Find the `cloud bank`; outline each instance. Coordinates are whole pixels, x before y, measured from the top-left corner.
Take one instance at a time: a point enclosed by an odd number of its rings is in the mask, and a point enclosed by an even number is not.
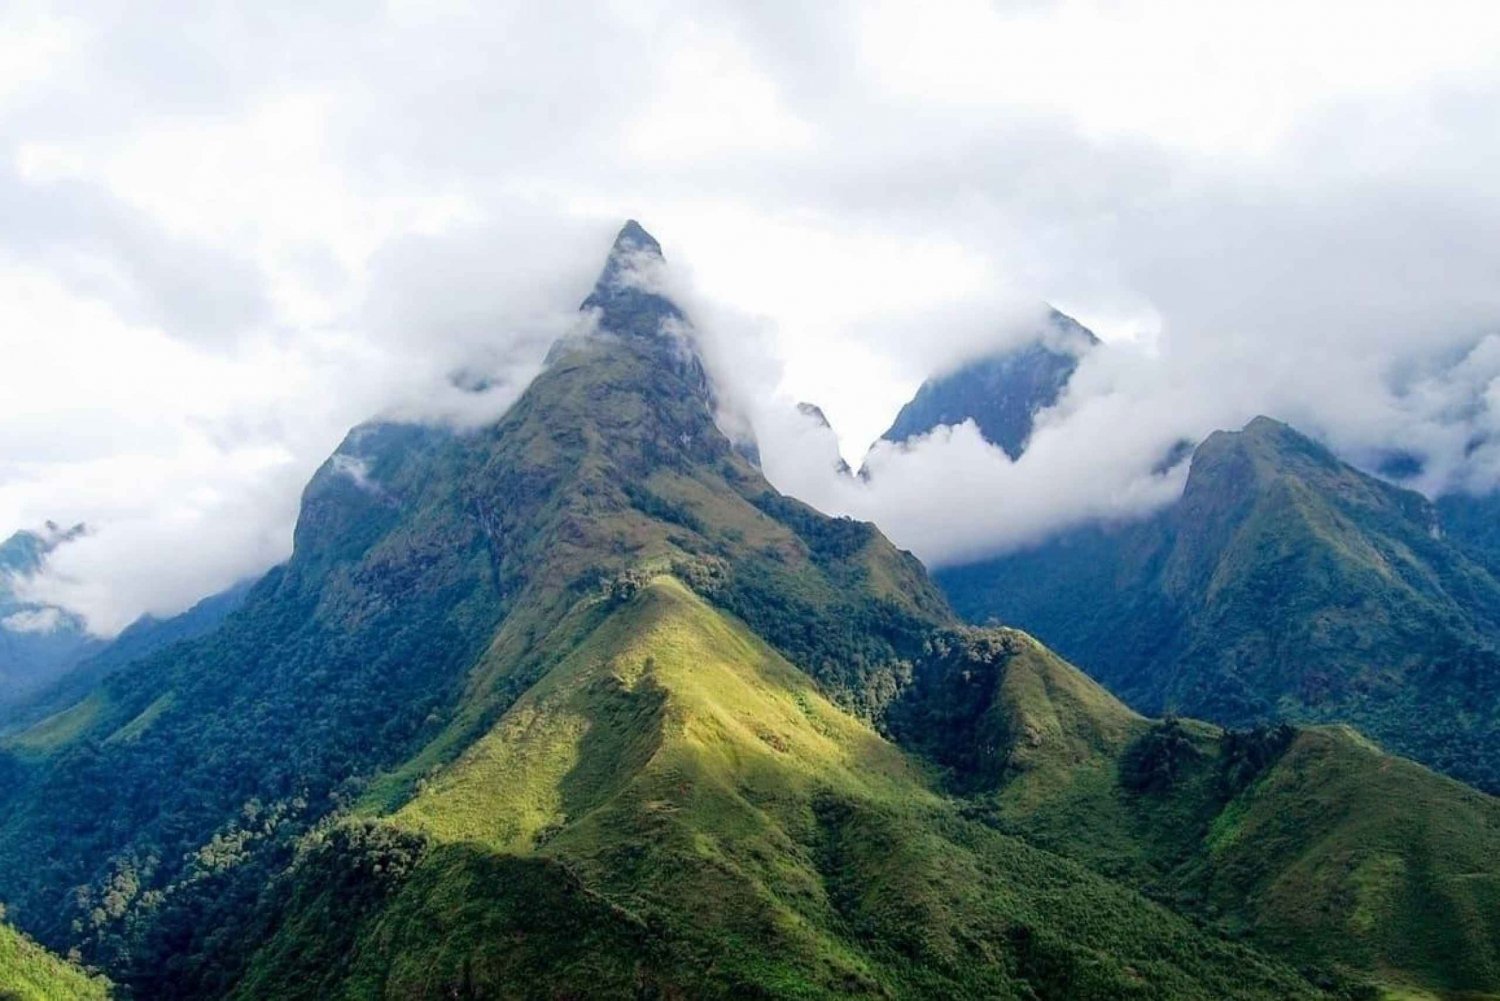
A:
[[[1152,473],[1170,444],[1268,412],[1294,423],[1372,469],[1398,456],[1423,490],[1487,489],[1499,479],[1500,133],[1491,124],[1500,91],[1500,19],[1489,4],[1266,3],[1232,13],[1214,5],[1063,2],[1007,5],[607,3],[556,9],[460,4],[214,4],[209,9],[23,0],[0,15],[0,535],[52,519],[94,527],[53,559],[44,595],[111,633],[142,612],[167,614],[287,556],[300,486],[353,424],[378,414],[472,424],[492,418],[519,392],[576,313],[619,221],[636,216],[662,241],[727,405],[757,432],[772,481],[823,507],[869,517],[931,562],[1023,543],[1080,517],[1133,515],[1171,498],[1182,472]],[[854,465],[925,376],[1014,340],[1037,301],[1052,302],[1105,337],[1016,464],[957,427],[906,451],[877,450],[868,486],[837,477],[839,454]],[[819,403],[840,435],[837,442],[794,404]]]

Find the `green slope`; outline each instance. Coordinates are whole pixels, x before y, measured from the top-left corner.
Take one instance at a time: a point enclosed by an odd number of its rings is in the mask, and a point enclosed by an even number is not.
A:
[[[133,623],[100,650],[82,660],[53,682],[9,705],[0,705],[0,736],[14,735],[35,725],[39,721],[68,708],[97,688],[103,679],[127,665],[177,642],[198,637],[213,631],[238,607],[248,592],[251,582],[246,581],[200,601],[186,611],[167,619],[144,616]]]
[[[1493,791],[1500,779],[1500,582],[1442,531],[1438,510],[1424,498],[1360,473],[1285,425],[1261,417],[1237,433],[1215,433],[1197,449],[1182,499],[1140,523],[1079,529],[1040,547],[937,575],[956,608],[971,621],[998,620],[1030,630],[1144,712],[1174,711],[1241,726],[1263,720],[1352,723],[1391,749]]]
[[[973,811],[996,828],[1088,865],[1218,929],[1290,960],[1315,978],[1370,977],[1389,986],[1424,992],[1500,992],[1500,800],[1387,754],[1346,727],[1278,728],[1233,732],[1190,721],[1148,721],[1137,716],[1033,641],[1016,640],[986,681],[995,693],[984,713],[998,724],[995,750],[980,775],[989,786],[973,797]]]
[[[109,997],[108,983],[101,978],[90,976],[78,968],[55,956],[6,925],[0,923],[0,1001],[85,1001]]]
[[[749,632],[671,578],[659,578],[618,605],[483,737],[388,820],[389,838],[419,845],[420,858],[361,920],[344,966],[323,963],[319,896],[305,887],[242,987],[240,997],[637,996],[645,986],[671,997],[1291,997],[1311,992],[1294,974],[1246,950],[1203,935],[1182,919],[1087,871],[963,819],[905,754],[822,696],[812,682]]]
[[[918,563],[866,525],[830,519],[777,495],[717,430],[702,368],[661,325],[681,315],[660,296],[609,286],[613,258],[591,303],[611,334],[560,344],[546,370],[500,422],[468,434],[387,424],[356,429],[306,488],[291,560],[262,579],[220,629],[133,663],[78,703],[0,748],[0,895],[15,904],[34,934],[56,948],[76,947],[144,996],[215,996],[237,976],[248,915],[270,876],[290,860],[299,836],[327,814],[359,804],[395,803],[484,732],[568,647],[546,638],[578,627],[567,616],[584,594],[632,586],[632,574],[669,565],[797,658],[834,698],[873,717],[894,697],[926,630],[952,616]]]

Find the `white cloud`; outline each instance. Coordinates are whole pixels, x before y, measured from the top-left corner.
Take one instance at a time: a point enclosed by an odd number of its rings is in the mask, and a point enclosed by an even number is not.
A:
[[[49,519],[89,522],[97,531],[59,554],[49,593],[108,632],[142,611],[169,612],[287,555],[298,490],[352,424],[379,412],[471,423],[492,418],[534,374],[550,340],[571,327],[615,225],[633,215],[663,241],[729,403],[759,430],[771,478],[821,505],[874,517],[898,540],[934,560],[1023,541],[1067,519],[1139,511],[1170,495],[1175,481],[1149,472],[1168,444],[1267,411],[1307,427],[1367,464],[1396,447],[1425,458],[1424,488],[1495,483],[1496,319],[1500,312],[1500,135],[1490,123],[1500,90],[1500,16],[1483,3],[1218,5],[1181,3],[691,4],[668,0],[580,5],[248,4],[156,8],[109,1],[9,5],[0,27],[0,533]],[[1044,299],[1096,327],[1112,350],[1093,354],[1022,460],[1011,464],[962,428],[872,459],[871,485],[836,478],[833,439],[792,406],[803,398],[823,406],[854,463],[927,374],[1013,337],[1026,311]],[[453,375],[487,392],[454,391]]]
[[[62,623],[64,614],[61,609],[52,607],[19,611],[0,619],[0,626],[13,633],[32,633],[43,634],[55,631]]]
[[[1314,4],[1284,0],[1234,7],[1181,0],[1065,0],[1061,3],[1005,4],[960,0],[942,5],[942,17],[900,2],[872,3],[866,11],[867,57],[875,73],[908,99],[984,107],[1000,106],[1064,114],[1090,134],[1139,136],[1199,151],[1258,154],[1272,151],[1308,118],[1340,100],[1405,91],[1437,80],[1493,71],[1494,10],[1484,2],[1421,4],[1375,0],[1327,0]]]

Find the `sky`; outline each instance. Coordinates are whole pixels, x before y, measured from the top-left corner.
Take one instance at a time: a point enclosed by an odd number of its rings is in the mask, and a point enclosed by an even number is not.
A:
[[[1500,473],[1500,15],[1490,3],[1044,3],[734,3],[657,0],[567,5],[423,2],[72,4],[10,0],[0,14],[0,537],[50,520],[88,523],[91,534],[57,550],[34,596],[76,611],[106,635],[143,613],[169,614],[287,557],[301,486],[354,424],[376,415],[473,423],[497,414],[536,371],[551,339],[569,328],[620,222],[634,216],[660,240],[725,395],[757,433],[772,482],[826,509],[867,518],[934,565],[1027,544],[1080,519],[1137,517],[1180,492],[1183,471],[1152,472],[1169,445],[1270,412],[1319,437],[1367,469],[1400,452],[1421,459],[1421,490],[1490,489]],[[961,425],[906,450],[877,449],[863,485],[833,474],[838,453],[855,466],[923,378],[1021,340],[1042,301],[1079,318],[1104,339],[1014,464]],[[445,386],[454,370],[481,374],[494,384],[478,409]],[[821,405],[838,437],[795,412],[800,399]]]

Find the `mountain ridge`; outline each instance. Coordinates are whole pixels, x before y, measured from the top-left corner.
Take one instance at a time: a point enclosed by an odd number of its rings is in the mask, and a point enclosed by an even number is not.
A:
[[[1500,666],[1492,636],[1500,629],[1500,581],[1443,537],[1437,507],[1424,497],[1362,473],[1281,422],[1259,417],[1240,432],[1216,432],[1197,447],[1181,499],[1145,520],[1114,526],[1085,526],[1035,548],[936,575],[959,611],[971,620],[995,616],[1031,629],[1146,712],[1179,711],[1238,726],[1271,719],[1356,723],[1396,750],[1494,790],[1500,782],[1500,760],[1494,759],[1495,692]]]

